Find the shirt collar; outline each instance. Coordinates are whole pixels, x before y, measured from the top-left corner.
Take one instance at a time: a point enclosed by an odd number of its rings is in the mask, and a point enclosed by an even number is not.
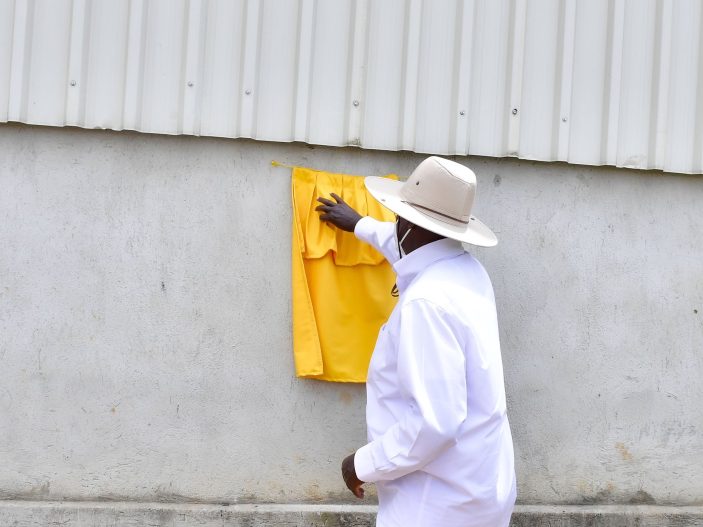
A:
[[[455,257],[465,253],[462,244],[458,241],[448,238],[444,238],[425,245],[413,251],[392,265],[397,275],[397,284],[398,290],[402,293],[421,271],[438,261]]]

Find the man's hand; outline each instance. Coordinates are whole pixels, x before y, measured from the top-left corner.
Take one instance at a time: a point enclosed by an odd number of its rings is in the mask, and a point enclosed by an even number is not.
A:
[[[364,496],[364,490],[361,486],[365,483],[358,479],[355,471],[354,460],[355,454],[351,454],[344,459],[342,463],[342,473],[344,481],[349,489],[357,498],[362,499]]]
[[[321,212],[320,219],[323,221],[328,222],[345,231],[353,232],[356,224],[363,217],[347,204],[336,193],[331,193],[331,197],[336,201],[333,201],[320,197],[316,200],[322,204],[314,210]]]

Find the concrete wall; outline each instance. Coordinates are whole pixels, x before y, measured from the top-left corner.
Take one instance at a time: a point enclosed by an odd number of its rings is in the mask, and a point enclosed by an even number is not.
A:
[[[289,170],[270,166],[271,160],[357,174],[409,173],[423,155],[237,141],[3,125],[0,136],[0,498],[38,500],[103,500],[308,503],[350,501],[339,475],[339,460],[364,442],[364,387],[295,379],[291,355]],[[520,502],[527,504],[649,503],[687,505],[703,504],[703,219],[703,181],[700,177],[483,158],[464,159],[479,175],[479,195],[475,213],[499,234],[499,247],[476,252],[492,276],[498,301],[510,415],[515,439]]]

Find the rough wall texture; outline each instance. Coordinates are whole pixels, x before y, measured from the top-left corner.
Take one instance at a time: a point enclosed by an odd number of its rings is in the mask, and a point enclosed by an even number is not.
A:
[[[422,155],[249,142],[4,125],[0,135],[0,498],[204,502],[343,502],[349,499],[339,475],[339,460],[364,442],[364,387],[295,379],[291,355],[289,170],[270,166],[271,160],[357,174],[409,173]],[[475,213],[499,234],[499,247],[476,252],[492,276],[498,301],[510,413],[515,443],[521,503],[644,503],[703,504],[703,261],[702,178],[612,169],[460,157],[476,170],[480,183]]]
[[[96,526],[125,527],[263,527],[374,527],[377,506],[308,504],[240,505],[178,504],[121,502],[62,502],[0,501],[0,523],[17,527],[33,527],[48,525],[60,525],[66,527],[92,527]],[[677,507],[642,505],[554,506],[518,506],[512,516],[509,527],[703,527],[703,507]]]

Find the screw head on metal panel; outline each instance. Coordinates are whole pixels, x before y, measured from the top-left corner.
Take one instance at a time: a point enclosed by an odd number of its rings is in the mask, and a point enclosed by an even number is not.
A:
[[[512,115],[517,115],[518,111],[518,109],[517,108],[513,108],[512,111]]]
[[[187,87],[193,87],[194,85],[195,84],[191,81],[188,81],[187,85],[189,86]]]
[[[353,106],[356,107],[358,107],[360,103],[359,102],[358,100],[354,100],[353,102]]]
[[[463,110],[462,110],[458,113],[462,116],[466,115],[465,114],[465,111]]]
[[[563,117],[562,118],[562,122],[566,123],[568,120],[569,119],[565,116]]]
[[[252,94],[251,93],[251,91],[252,90],[249,89],[245,90],[245,94],[248,95]]]
[[[71,86],[76,86],[76,84],[77,84],[75,80],[71,80],[70,83]]]

